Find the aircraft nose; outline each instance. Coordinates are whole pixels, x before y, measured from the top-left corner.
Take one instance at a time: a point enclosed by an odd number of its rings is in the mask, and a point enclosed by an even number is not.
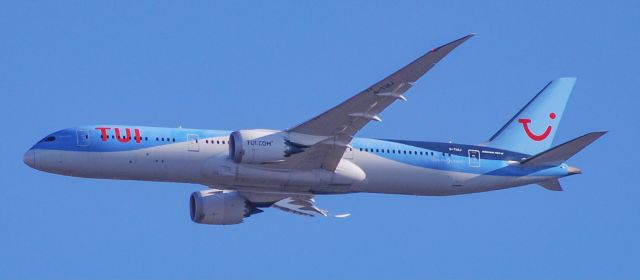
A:
[[[23,162],[27,165],[33,168],[35,168],[35,152],[33,149],[29,149],[23,156]]]

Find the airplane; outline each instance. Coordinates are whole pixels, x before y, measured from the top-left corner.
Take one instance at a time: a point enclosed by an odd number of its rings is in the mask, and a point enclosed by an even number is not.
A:
[[[314,196],[326,194],[371,193],[429,196],[444,196],[483,192],[535,184],[554,191],[562,191],[559,178],[582,173],[579,168],[566,164],[567,160],[607,132],[592,132],[553,147],[552,143],[575,83],[576,78],[560,78],[550,82],[485,143],[475,145],[404,140],[360,138],[355,134],[370,122],[381,122],[380,113],[395,101],[406,101],[405,93],[431,68],[454,49],[475,35],[470,34],[432,50],[375,84],[325,112],[286,130],[248,129],[232,131],[116,125],[94,125],[74,127],[51,133],[31,147],[23,156],[23,162],[34,169],[62,175],[91,178],[204,184],[208,189],[192,193],[189,199],[189,212],[192,221],[199,224],[228,225],[242,223],[245,218],[272,208],[306,216],[330,216],[327,211],[316,206]],[[345,213],[332,216],[342,218],[350,214]]]

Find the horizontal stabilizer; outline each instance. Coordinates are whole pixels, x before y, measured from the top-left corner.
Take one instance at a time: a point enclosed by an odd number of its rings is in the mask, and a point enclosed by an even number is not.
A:
[[[558,179],[551,179],[549,180],[543,181],[538,183],[538,184],[548,190],[557,191],[563,191],[563,190]]]
[[[525,160],[521,162],[521,166],[556,166],[561,164],[576,154],[590,144],[606,133],[607,132],[593,132],[584,135],[545,151]]]

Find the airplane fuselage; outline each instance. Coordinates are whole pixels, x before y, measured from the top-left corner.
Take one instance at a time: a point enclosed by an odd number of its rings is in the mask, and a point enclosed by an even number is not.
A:
[[[190,217],[195,223],[221,225],[242,223],[244,218],[262,212],[261,208],[273,208],[304,216],[328,216],[329,212],[318,207],[314,199],[315,195],[363,192],[397,194],[442,196],[490,191],[535,183],[548,190],[562,191],[558,178],[581,173],[580,169],[566,164],[567,160],[607,132],[602,131],[589,133],[554,147],[553,141],[576,80],[572,77],[559,78],[550,82],[483,145],[474,145],[400,140],[357,138],[356,134],[369,123],[382,121],[380,114],[395,101],[406,100],[405,93],[428,71],[454,49],[474,35],[470,34],[431,50],[397,71],[341,103],[312,118],[286,130],[250,129],[231,131],[111,125],[82,126],[58,131],[44,138],[24,154],[23,161],[29,166],[47,172],[79,177],[189,183],[205,185],[211,189],[192,192],[189,201]],[[344,213],[333,216],[341,218],[349,215]]]
[[[270,163],[253,164],[235,163],[230,159],[229,138],[231,131],[108,125],[78,127],[61,130],[46,137],[31,148],[25,155],[24,162],[39,170],[65,175],[90,178],[176,182],[200,184],[220,189],[269,191],[316,194],[327,194],[361,192],[419,195],[450,195],[479,192],[501,189],[540,182],[573,174],[566,164],[546,167],[523,167],[518,163],[531,155],[482,146],[446,143],[355,138],[346,150],[336,171],[316,170],[302,170],[290,171],[270,168]],[[253,145],[270,145],[257,142]]]

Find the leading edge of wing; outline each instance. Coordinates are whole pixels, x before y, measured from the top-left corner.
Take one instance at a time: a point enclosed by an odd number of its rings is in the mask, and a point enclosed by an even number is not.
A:
[[[456,47],[475,35],[473,33],[433,49],[387,77],[325,112],[297,126],[286,131],[288,137],[291,142],[303,144],[312,147],[306,151],[294,155],[277,166],[284,168],[298,168],[307,169],[322,168],[330,171],[334,171],[341,159],[345,150],[357,132],[371,121],[381,121],[378,115],[397,99],[406,100],[403,94],[412,87],[416,81]]]
[[[437,63],[452,51],[467,40],[476,35],[475,33],[470,33],[470,34],[435,48],[395,72],[373,86],[375,86],[384,81],[391,79],[395,77],[404,76],[409,83],[415,82]],[[366,90],[372,89],[370,88]]]

